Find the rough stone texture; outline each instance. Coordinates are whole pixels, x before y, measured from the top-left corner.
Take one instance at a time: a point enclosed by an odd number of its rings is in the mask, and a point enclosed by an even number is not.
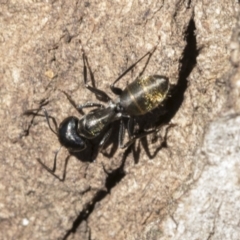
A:
[[[202,147],[196,155],[194,161],[201,161],[203,166],[200,178],[197,174],[193,177],[194,183],[189,190],[188,194],[183,197],[178,205],[173,217],[168,216],[161,225],[164,230],[164,236],[171,236],[171,239],[199,239],[201,232],[201,239],[239,239],[240,228],[239,225],[239,217],[237,213],[240,207],[239,202],[240,195],[239,184],[239,172],[240,168],[239,161],[239,155],[240,133],[239,129],[240,117],[236,114],[230,114],[219,119],[210,124],[207,130]]]
[[[240,53],[238,9],[238,2],[233,0],[193,1],[102,1],[0,1],[0,52],[1,60],[0,115],[1,119],[0,172],[0,225],[1,239],[96,239],[100,240],[115,239],[239,239],[239,183],[239,96],[240,80],[239,60]],[[40,158],[47,166],[52,167],[55,152],[59,147],[58,139],[49,129],[44,117],[35,117],[31,125],[32,117],[23,116],[23,112],[30,109],[38,108],[39,102],[46,99],[50,102],[44,107],[59,123],[68,115],[79,115],[60,90],[66,91],[78,103],[96,100],[96,96],[84,88],[83,79],[83,65],[81,47],[85,50],[94,74],[96,86],[105,91],[114,98],[109,86],[123,71],[157,44],[157,48],[147,65],[144,75],[159,74],[168,76],[172,84],[176,85],[175,90],[166,102],[166,115],[163,122],[170,122],[175,125],[169,128],[165,125],[155,137],[155,141],[151,141],[152,135],[137,142],[127,150],[118,150],[113,139],[104,151],[111,154],[98,153],[93,163],[80,160],[73,156],[69,160],[65,182],[61,182],[46,171],[36,159]],[[118,84],[122,87],[135,78],[147,63],[144,59]],[[62,176],[67,150],[62,148],[58,157],[56,175]],[[147,125],[161,123],[161,116],[154,120],[150,113]],[[83,154],[81,160],[85,160]]]

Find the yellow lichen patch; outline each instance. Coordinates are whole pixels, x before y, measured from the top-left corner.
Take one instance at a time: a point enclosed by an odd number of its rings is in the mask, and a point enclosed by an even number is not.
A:
[[[57,75],[50,69],[45,72],[45,76],[49,78],[50,79],[52,79]]]

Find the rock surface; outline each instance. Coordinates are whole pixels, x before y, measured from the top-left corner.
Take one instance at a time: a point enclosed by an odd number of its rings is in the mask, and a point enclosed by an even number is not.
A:
[[[1,87],[0,115],[1,119],[0,172],[0,225],[1,239],[79,239],[106,240],[110,239],[125,240],[140,239],[144,240],[173,239],[240,239],[239,218],[239,179],[240,119],[239,114],[240,44],[238,36],[240,30],[238,1],[203,1],[93,1],[1,1],[0,29]],[[103,151],[95,154],[93,162],[86,161],[90,151],[97,152],[97,142],[85,153],[77,157],[71,156],[68,163],[65,182],[61,182],[46,171],[36,159],[41,159],[50,169],[53,165],[54,155],[60,145],[56,136],[49,129],[44,116],[24,116],[23,111],[38,108],[40,102],[48,102],[44,107],[58,123],[68,116],[80,116],[62,92],[66,92],[79,104],[96,100],[96,96],[84,88],[83,77],[82,47],[86,53],[94,76],[96,86],[115,98],[109,86],[120,74],[156,45],[157,49],[148,62],[142,61],[118,83],[122,88],[135,79],[146,65],[144,75],[159,74],[169,77],[171,84],[175,85],[174,90],[165,103],[163,112],[157,110],[142,121],[145,127],[168,123],[154,136],[149,136],[138,141],[127,150],[118,149],[114,136]],[[56,174],[61,177],[68,152],[63,148],[58,155]],[[117,136],[119,127],[116,123],[113,135]]]

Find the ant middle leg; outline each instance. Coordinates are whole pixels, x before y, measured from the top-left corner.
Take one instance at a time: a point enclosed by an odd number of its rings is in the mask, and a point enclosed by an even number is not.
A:
[[[65,95],[71,104],[79,113],[83,115],[84,114],[82,110],[82,109],[87,108],[94,107],[101,108],[105,108],[105,105],[104,105],[100,103],[94,102],[88,102],[83,104],[79,104],[79,105],[75,103],[75,102],[71,97],[69,94],[64,91],[62,91]]]

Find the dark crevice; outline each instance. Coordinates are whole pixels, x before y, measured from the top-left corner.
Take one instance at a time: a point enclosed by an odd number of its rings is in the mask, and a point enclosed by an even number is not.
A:
[[[181,61],[182,66],[179,75],[179,82],[182,83],[188,77],[195,66],[197,62],[197,60],[196,60],[199,53],[199,49],[197,49],[197,43],[195,34],[196,26],[195,28],[195,23],[193,19],[191,19],[189,23],[188,27],[186,31],[186,40],[187,44],[185,48],[183,53],[183,57]]]
[[[181,63],[181,67],[177,84],[171,87],[170,94],[169,93],[170,97],[167,100],[165,106],[167,113],[160,119],[159,124],[159,125],[163,123],[169,123],[170,121],[174,116],[180,107],[184,99],[184,94],[186,90],[188,85],[188,81],[187,79],[190,74],[195,66],[197,62],[197,57],[199,53],[200,49],[197,48],[197,43],[195,33],[196,28],[195,27],[195,23],[193,19],[191,19],[185,34],[187,43],[185,48],[183,52],[183,56],[180,62]]]
[[[96,203],[102,200],[107,194],[107,192],[105,191],[99,191],[92,200],[86,207],[79,215],[75,220],[73,223],[72,228],[68,231],[67,232],[63,238],[63,240],[67,240],[70,235],[75,233],[78,228],[83,221],[87,221],[88,218],[94,209]]]
[[[74,222],[71,229],[69,230],[63,238],[63,240],[65,240],[72,234],[74,234],[79,227],[82,222],[87,220],[90,215],[93,211],[96,203],[101,201],[110,193],[112,188],[116,186],[125,176],[124,167],[126,159],[128,155],[131,151],[131,147],[129,147],[125,152],[120,167],[109,173],[104,169],[104,170],[107,174],[106,182],[105,186],[107,190],[108,191],[102,191],[104,190],[99,191],[92,200],[86,207],[79,215]]]
[[[124,178],[126,174],[124,170],[124,168],[127,157],[131,152],[132,146],[131,146],[127,148],[127,149],[124,153],[123,158],[121,162],[121,165],[116,169],[110,173],[107,173],[108,175],[106,179],[106,183],[105,185],[107,189],[108,193],[110,193],[113,188]]]
[[[125,176],[126,175],[124,171],[122,165],[121,167],[108,174],[108,176],[106,180],[106,185],[105,185],[108,191],[109,194],[111,190],[111,189],[117,185]]]

